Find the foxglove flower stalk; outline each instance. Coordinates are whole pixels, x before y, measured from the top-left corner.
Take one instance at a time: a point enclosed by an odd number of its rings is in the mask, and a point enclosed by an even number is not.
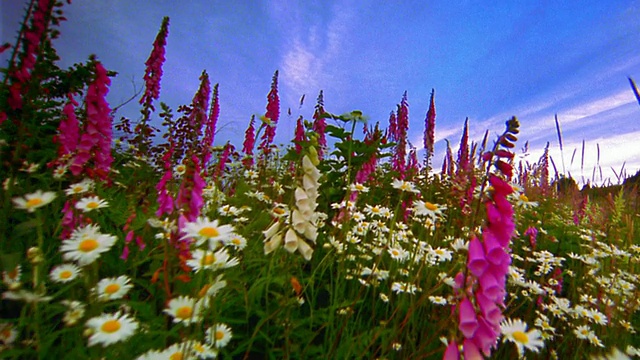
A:
[[[173,153],[173,142],[171,142],[170,147],[163,156],[162,160],[164,161],[164,168],[165,172],[163,176],[156,186],[156,190],[158,191],[158,210],[156,211],[156,215],[159,219],[163,214],[172,214],[174,207],[174,201],[168,189],[168,182],[173,178],[173,174],[171,160]]]
[[[275,137],[277,123],[279,119],[280,110],[278,90],[278,71],[276,71],[273,76],[272,80],[271,89],[267,96],[268,100],[265,116],[267,123],[265,130],[261,138],[261,142],[259,148],[265,156],[269,154],[271,145]]]
[[[215,84],[213,90],[213,98],[211,107],[209,115],[207,120],[204,137],[201,145],[202,147],[201,151],[202,155],[201,159],[203,167],[206,172],[207,165],[211,157],[211,145],[212,147],[216,129],[216,127],[220,111],[219,102],[218,88],[218,84]]]
[[[463,337],[463,351],[465,359],[481,359],[485,356],[490,356],[501,332],[500,323],[503,319],[502,310],[506,293],[506,281],[511,259],[509,245],[515,229],[513,208],[507,198],[513,191],[512,187],[500,176],[490,173],[488,181],[493,189],[489,199],[485,204],[487,215],[487,220],[482,232],[482,242],[475,236],[469,243],[467,264],[468,274],[467,278],[461,273],[456,278],[456,287],[460,292],[461,299],[457,307],[459,320],[458,328]],[[512,154],[508,149],[512,148],[518,132],[519,124],[514,116],[507,124],[507,130],[499,138],[493,151],[482,156],[488,160],[493,160],[499,172],[509,180],[511,172],[510,164],[501,159],[512,159]],[[454,350],[447,349],[444,355],[451,354]]]
[[[58,134],[55,140],[59,145],[58,153],[59,161],[66,156],[72,155],[75,151],[79,141],[80,136],[79,131],[79,123],[75,113],[75,107],[79,105],[73,98],[73,94],[68,94],[68,101],[65,105],[62,112],[63,116],[60,122],[58,130]]]
[[[216,167],[215,172],[212,176],[216,179],[219,178],[223,175],[225,167],[229,161],[229,157],[234,150],[233,144],[232,146],[228,141],[227,143],[224,147],[222,154],[220,156],[219,161]]]
[[[396,126],[395,136],[397,144],[392,160],[393,169],[398,172],[398,179],[402,180],[405,178],[406,164],[407,133],[409,124],[408,113],[407,93],[406,90],[401,101],[401,102],[398,106],[396,121],[397,121]]]
[[[253,149],[255,145],[255,130],[254,126],[255,120],[255,116],[252,116],[250,122],[250,123],[245,132],[245,136],[243,144],[243,149],[244,157],[242,161],[243,165],[247,168],[250,168],[254,164],[253,155]]]
[[[107,71],[100,62],[95,62],[95,78],[88,88],[86,98],[86,112],[87,120],[77,148],[77,153],[72,163],[69,168],[73,175],[79,175],[84,172],[91,178],[97,177],[107,181],[113,159],[111,155],[112,129],[112,123],[111,110],[106,100],[106,96],[109,90],[110,80],[107,75]],[[88,166],[89,160],[93,160],[93,167]]]
[[[159,31],[153,44],[153,49],[149,57],[145,63],[146,67],[143,78],[145,82],[145,91],[142,97],[140,98],[139,103],[143,105],[143,113],[146,119],[149,115],[149,109],[154,110],[152,102],[159,98],[160,90],[160,83],[163,72],[162,66],[165,60],[165,53],[166,39],[168,34],[169,22],[169,17],[164,17]]]
[[[179,220],[179,229],[182,229],[186,221],[193,222],[197,219],[204,204],[202,194],[206,184],[200,174],[201,170],[198,158],[194,154],[191,158],[188,166],[176,200],[176,208],[183,210],[183,211]]]
[[[22,34],[23,50],[18,67],[14,68],[9,71],[8,77],[12,82],[9,88],[7,103],[12,110],[17,110],[23,108],[23,101],[22,97],[28,90],[28,84],[31,79],[32,71],[35,67],[38,54],[38,49],[41,45],[42,39],[52,18],[52,12],[55,4],[49,0],[38,0],[35,8],[32,14],[30,26],[25,26],[24,31]],[[0,125],[6,118],[6,114],[0,117]]]
[[[425,121],[424,142],[424,147],[426,152],[425,156],[425,160],[427,168],[430,168],[430,160],[434,153],[435,133],[435,121],[436,117],[435,100],[435,91],[436,90],[432,89],[430,100],[430,105],[426,115]]]
[[[305,130],[303,125],[302,116],[300,116],[297,120],[296,124],[295,133],[294,143],[296,154],[300,154],[303,148],[301,143],[306,140],[305,139]]]
[[[314,110],[313,119],[313,130],[318,136],[318,147],[317,151],[318,153],[319,159],[322,159],[327,145],[326,137],[325,133],[326,127],[326,123],[324,115],[325,113],[324,106],[323,91],[321,90],[319,94],[317,99],[317,103]]]
[[[284,249],[291,253],[299,252],[307,261],[311,259],[314,250],[308,242],[315,244],[317,236],[317,225],[318,215],[316,212],[320,173],[313,162],[308,155],[304,155],[302,162],[302,182],[296,188],[294,193],[295,201],[295,206],[289,218],[289,224],[283,228],[280,222],[274,223],[270,228],[263,232],[265,236],[265,243],[264,248],[265,254],[271,253],[284,243]]]

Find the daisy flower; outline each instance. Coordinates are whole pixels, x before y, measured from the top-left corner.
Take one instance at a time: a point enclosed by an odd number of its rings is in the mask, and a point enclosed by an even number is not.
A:
[[[91,190],[94,186],[94,181],[90,179],[85,179],[77,183],[73,184],[66,190],[65,189],[65,194],[69,196],[79,194],[85,193]]]
[[[247,240],[243,237],[241,235],[235,234],[231,234],[229,241],[228,239],[228,244],[239,250],[241,250],[245,248],[247,244]]]
[[[192,252],[192,258],[185,263],[197,272],[204,269],[214,270],[231,267],[238,264],[238,260],[230,257],[226,249],[223,248],[215,252],[208,250],[202,250],[198,249]]]
[[[67,170],[67,166],[59,166],[55,168],[53,172],[53,176],[54,178],[59,180],[60,179],[66,174]]]
[[[416,189],[414,184],[410,182],[404,181],[398,179],[394,179],[392,186],[393,188],[406,192],[419,193],[419,190]]]
[[[85,315],[86,305],[78,301],[72,300],[64,300],[60,303],[68,308],[64,315],[63,320],[66,326],[73,326]]]
[[[21,265],[17,265],[14,269],[10,271],[2,271],[2,280],[5,285],[10,289],[16,289],[20,287],[21,283],[20,279],[22,274],[22,269]]]
[[[173,299],[168,303],[167,308],[163,311],[172,317],[174,323],[178,323],[182,322],[186,324],[195,323],[200,322],[200,317],[199,313],[201,308],[202,307],[197,304],[197,300],[187,296],[180,296]]]
[[[524,350],[529,350],[537,353],[540,348],[544,347],[544,343],[541,339],[541,334],[539,330],[532,330],[527,332],[527,324],[519,319],[511,320],[512,319],[507,319],[500,324],[501,332],[504,337],[502,342],[510,341],[516,344],[520,357],[524,357]]]
[[[183,238],[196,238],[198,246],[208,240],[210,249],[217,249],[222,244],[228,240],[234,229],[231,225],[218,225],[218,220],[211,221],[206,217],[198,217],[195,222],[187,222],[183,229],[184,234]]]
[[[62,257],[66,260],[72,260],[77,262],[81,267],[92,263],[99,257],[101,253],[108,251],[115,243],[117,239],[115,236],[100,233],[99,228],[95,225],[91,224],[79,229],[75,230],[70,239],[63,241],[60,251],[64,253]]]
[[[387,250],[390,255],[391,255],[392,259],[402,262],[406,260],[409,256],[409,252],[400,247],[395,246],[397,247],[392,247]]]
[[[447,303],[447,299],[441,296],[429,296],[429,300],[434,304],[439,305],[446,305]]]
[[[86,213],[93,210],[101,208],[108,207],[108,202],[105,201],[96,196],[90,196],[92,197],[83,198],[76,203],[75,208],[81,210]]]
[[[4,344],[5,345],[9,345],[13,344],[13,343],[17,337],[18,333],[13,324],[9,323],[0,323],[0,343]]]
[[[349,186],[349,190],[352,192],[356,192],[367,193],[369,190],[369,188],[360,183],[354,183]]]
[[[183,175],[186,171],[186,165],[182,164],[177,164],[174,169],[175,173],[179,176]]]
[[[49,274],[52,281],[56,282],[63,283],[69,282],[77,278],[81,270],[76,265],[70,264],[61,264],[61,265],[54,267]]]
[[[428,217],[432,219],[439,217],[441,218],[445,216],[443,212],[447,207],[443,205],[434,204],[430,202],[426,202],[419,200],[415,200],[413,203],[413,207],[415,215]]]
[[[133,286],[130,283],[130,279],[126,276],[123,275],[116,278],[106,278],[99,281],[95,287],[94,291],[97,295],[99,300],[104,301],[118,299],[124,297]]]
[[[114,314],[104,314],[92,318],[87,321],[86,326],[91,330],[92,334],[89,338],[88,345],[91,346],[100,344],[104,347],[127,339],[133,335],[137,330],[139,325],[134,319],[125,314],[116,313]]]
[[[516,206],[522,207],[525,208],[537,207],[538,203],[534,201],[530,201],[527,196],[523,193],[520,194],[520,195],[516,197]]]
[[[231,329],[225,324],[221,323],[213,326],[206,330],[206,337],[207,343],[211,344],[217,348],[222,348],[226,346],[230,341],[232,337],[232,333]]]
[[[56,194],[53,192],[44,192],[38,189],[35,193],[27,194],[23,197],[17,197],[12,199],[13,202],[16,208],[26,210],[32,214],[36,209],[44,206],[52,202],[56,198]]]

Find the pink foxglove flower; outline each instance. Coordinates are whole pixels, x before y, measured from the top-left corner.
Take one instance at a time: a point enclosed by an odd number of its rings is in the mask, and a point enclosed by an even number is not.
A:
[[[252,116],[248,127],[245,132],[245,136],[243,144],[243,149],[244,157],[242,161],[244,166],[248,168],[252,166],[254,162],[253,157],[253,149],[255,145],[255,130],[254,126],[255,120],[255,116]]]
[[[268,155],[270,152],[270,148],[275,136],[277,123],[279,119],[280,109],[280,104],[278,92],[278,71],[276,71],[273,76],[272,80],[271,89],[267,97],[268,101],[265,116],[267,123],[265,130],[261,138],[261,142],[258,148],[262,150],[263,155]]]
[[[436,117],[435,100],[435,90],[432,90],[430,100],[430,105],[426,115],[425,121],[424,142],[424,146],[426,153],[426,160],[427,166],[430,166],[430,160],[434,153],[435,133],[435,121]]]
[[[112,130],[112,125],[111,110],[106,100],[106,96],[109,90],[110,80],[107,75],[107,71],[100,62],[96,62],[95,67],[95,79],[89,86],[86,97],[86,112],[87,120],[77,148],[77,153],[72,164],[70,166],[70,171],[77,176],[84,172],[91,178],[97,177],[107,181],[113,159],[111,155]],[[93,167],[87,164],[93,159]]]
[[[145,91],[139,102],[143,105],[145,109],[154,109],[152,102],[159,98],[160,90],[160,83],[163,72],[162,66],[165,60],[165,53],[166,39],[168,34],[169,22],[169,17],[164,17],[159,31],[154,42],[152,51],[149,57],[145,63],[146,67],[144,76],[143,78],[145,82]]]
[[[325,132],[326,128],[326,123],[324,115],[325,114],[324,105],[323,93],[321,89],[317,99],[317,103],[314,110],[313,119],[314,119],[313,126],[313,130],[318,136],[318,147],[317,151],[318,153],[319,159],[322,159],[327,144]]]

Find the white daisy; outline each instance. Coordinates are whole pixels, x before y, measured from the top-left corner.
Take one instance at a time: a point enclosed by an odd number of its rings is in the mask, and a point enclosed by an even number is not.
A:
[[[16,208],[26,210],[32,214],[36,209],[46,205],[52,202],[56,198],[56,194],[53,192],[44,192],[38,189],[35,193],[27,194],[23,197],[17,197],[12,199],[13,202]]]
[[[213,270],[221,269],[231,267],[236,265],[240,262],[235,258],[231,258],[225,248],[222,248],[215,252],[208,250],[202,250],[198,249],[192,252],[192,258],[185,263],[193,269],[193,270],[197,272],[204,269]]]
[[[392,259],[402,262],[406,261],[409,256],[409,252],[398,246],[394,246],[396,247],[391,247],[386,251],[391,255]]]
[[[179,164],[175,166],[174,170],[177,176],[181,176],[182,175],[186,172],[186,165],[182,164]]]
[[[434,304],[439,305],[446,305],[447,303],[447,299],[441,296],[429,296],[429,300]]]
[[[123,275],[116,278],[106,278],[99,281],[95,286],[94,291],[97,295],[99,300],[105,301],[123,298],[133,286],[129,283],[130,281],[129,277]]]
[[[441,218],[445,216],[443,211],[447,208],[445,205],[440,205],[429,202],[425,202],[420,200],[414,200],[413,204],[413,208],[415,215],[421,216],[425,216],[432,219]]]
[[[206,342],[217,348],[222,348],[226,346],[230,341],[232,337],[232,333],[231,329],[225,324],[219,323],[207,329],[206,334]]]
[[[164,311],[164,312],[173,317],[173,323],[183,323],[187,324],[199,322],[201,317],[200,314],[202,307],[198,304],[196,299],[186,296],[180,296],[171,300]]]
[[[13,324],[7,322],[5,323],[0,323],[0,344],[3,344],[8,346],[12,344],[14,344],[13,343],[17,337],[18,333]]]
[[[399,190],[406,192],[419,193],[419,190],[416,189],[414,184],[410,182],[404,181],[398,179],[394,179],[392,183],[392,187]]]
[[[2,271],[2,281],[10,290],[19,288],[21,285],[21,280],[20,280],[22,273],[22,269],[21,265],[16,265],[13,270],[7,271]]]
[[[62,264],[57,266],[52,269],[50,273],[50,277],[52,281],[57,282],[64,283],[69,282],[77,278],[81,270],[75,265],[71,264]]]
[[[541,334],[539,330],[535,329],[527,332],[527,324],[519,319],[511,320],[512,319],[507,319],[500,324],[504,342],[508,340],[516,344],[520,357],[524,357],[525,348],[526,349],[537,353],[540,348],[544,347],[544,343],[541,339]]]
[[[108,202],[96,196],[91,196],[84,198],[80,199],[75,205],[76,209],[81,210],[86,213],[96,209],[107,207],[109,206]]]
[[[79,194],[85,193],[93,189],[94,185],[94,181],[90,179],[85,179],[77,183],[73,184],[66,190],[65,189],[65,194],[69,196]]]
[[[63,241],[60,251],[64,253],[62,257],[66,260],[72,260],[77,262],[81,267],[92,263],[99,258],[101,253],[108,251],[115,243],[117,239],[115,236],[100,233],[99,228],[95,225],[91,224],[79,229],[75,230],[70,239]]]
[[[72,300],[64,300],[60,303],[67,307],[67,310],[64,315],[63,320],[66,326],[72,326],[76,324],[85,315],[86,305],[78,301]]]
[[[232,225],[218,225],[218,220],[211,221],[206,217],[198,217],[195,222],[187,222],[182,230],[185,234],[183,238],[196,238],[198,246],[208,240],[210,249],[216,249],[227,241],[234,230]]]
[[[89,338],[88,345],[91,346],[100,344],[104,347],[119,342],[126,340],[134,334],[138,328],[138,323],[132,318],[125,314],[116,313],[114,314],[104,314],[92,318],[87,321],[86,326],[91,330],[92,334]]]
[[[245,238],[240,235],[234,233],[233,235],[232,233],[228,241],[228,245],[232,246],[237,249],[241,250],[245,248],[247,244],[247,240]]]

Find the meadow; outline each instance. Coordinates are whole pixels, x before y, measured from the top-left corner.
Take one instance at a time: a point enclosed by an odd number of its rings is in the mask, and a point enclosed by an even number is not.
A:
[[[446,154],[435,154],[436,102],[434,91],[424,121],[424,155],[421,159],[407,141],[409,103],[405,92],[388,121],[372,123],[358,110],[339,115],[326,110],[321,91],[310,119],[299,116],[289,145],[273,144],[280,116],[277,70],[266,89],[265,115],[251,116],[242,145],[216,138],[219,113],[218,89],[204,70],[191,104],[174,107],[158,101],[170,18],[164,18],[146,65],[144,92],[139,95],[140,115],[135,120],[120,116],[106,100],[113,74],[94,56],[67,69],[60,68],[53,42],[64,19],[62,2],[34,0],[26,5],[23,25],[14,42],[0,47],[12,54],[0,86],[0,266],[0,359],[467,359],[622,359],[640,357],[640,235],[637,182],[620,180],[619,187],[580,192],[574,180],[556,172],[547,151],[534,162],[522,155],[518,118],[505,119],[504,128],[493,129],[478,141],[468,138],[468,123],[463,124],[457,152],[448,145]],[[444,157],[443,166],[434,169],[434,157]]]

